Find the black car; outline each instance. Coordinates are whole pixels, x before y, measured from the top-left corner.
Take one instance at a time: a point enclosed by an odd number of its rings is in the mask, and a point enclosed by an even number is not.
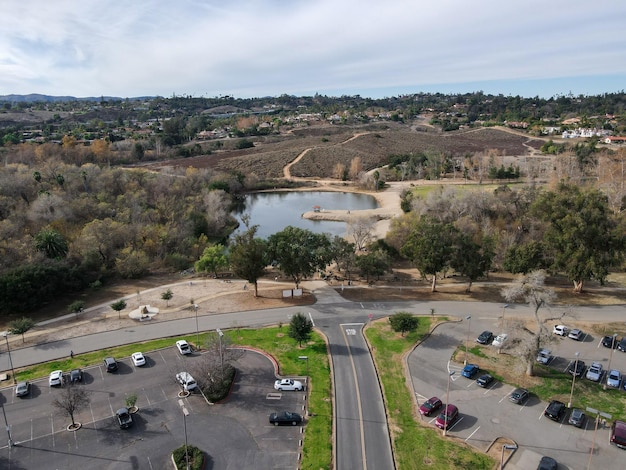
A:
[[[494,377],[489,374],[484,374],[479,377],[476,381],[477,385],[481,387],[485,388],[490,385],[493,381]]]
[[[73,383],[82,382],[83,376],[82,370],[80,369],[74,369],[70,371],[70,379],[71,383]]]
[[[302,422],[302,418],[299,414],[287,411],[283,411],[281,412],[275,412],[270,414],[269,419],[269,423],[276,426],[281,425],[292,425],[294,426]]]
[[[132,416],[127,408],[121,408],[116,411],[116,415],[120,428],[125,429],[129,428],[133,423]]]
[[[552,400],[544,412],[544,415],[549,418],[555,421],[560,421],[566,409],[565,404],[557,400]]]
[[[117,370],[118,368],[118,364],[116,360],[112,357],[106,357],[103,361],[104,364],[107,372],[113,372]]]
[[[618,344],[618,342],[616,338],[612,336],[604,336],[602,340],[602,344],[604,347],[611,348],[615,348]]]
[[[623,337],[618,344],[617,347],[620,351],[625,352],[626,352],[626,337]]]
[[[493,333],[490,331],[484,331],[477,337],[476,342],[477,342],[481,344],[491,344],[491,342],[493,338]]]
[[[584,361],[580,361],[575,361],[571,362],[568,368],[568,372],[572,375],[574,375],[577,377],[581,377],[586,369]]]
[[[516,388],[511,394],[509,398],[510,401],[517,404],[521,404],[526,401],[529,397],[529,391],[523,388]]]
[[[558,466],[558,464],[555,459],[545,456],[541,458],[538,468],[536,469],[539,470],[557,470]]]

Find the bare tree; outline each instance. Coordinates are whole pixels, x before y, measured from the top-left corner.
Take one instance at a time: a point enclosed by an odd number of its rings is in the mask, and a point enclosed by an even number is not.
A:
[[[347,233],[354,241],[357,250],[361,250],[372,240],[375,221],[372,217],[353,216],[348,219],[347,226]]]
[[[539,315],[539,311],[542,307],[546,306],[557,297],[553,289],[545,286],[546,273],[542,270],[538,270],[530,273],[515,280],[512,285],[502,290],[502,295],[508,302],[512,302],[521,299],[525,301],[533,311],[537,329],[531,336],[529,350],[533,351],[522,358],[526,361],[526,374],[532,377],[534,363],[533,356],[540,348],[542,336],[546,335],[544,323]]]
[[[69,416],[72,422],[72,427],[76,427],[75,418],[75,414],[90,404],[90,397],[89,392],[80,386],[69,383],[63,388],[53,400],[52,405],[59,409],[61,413]]]

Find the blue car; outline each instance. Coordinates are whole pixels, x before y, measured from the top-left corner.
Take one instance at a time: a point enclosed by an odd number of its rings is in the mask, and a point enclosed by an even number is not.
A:
[[[462,372],[462,375],[467,378],[472,378],[479,372],[479,368],[477,365],[473,364],[467,364],[464,368]]]

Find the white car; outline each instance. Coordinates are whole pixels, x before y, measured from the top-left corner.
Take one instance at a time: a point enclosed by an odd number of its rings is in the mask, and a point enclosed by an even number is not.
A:
[[[146,361],[144,355],[140,352],[136,352],[131,355],[131,358],[134,365],[138,367],[146,364]]]
[[[601,378],[603,369],[603,365],[597,362],[593,362],[589,368],[586,375],[586,379],[596,382],[599,382]]]
[[[282,379],[280,380],[276,380],[274,386],[275,389],[281,391],[303,391],[303,386],[301,382],[296,380],[290,379]]]
[[[561,336],[565,336],[568,334],[569,330],[570,329],[563,325],[555,325],[553,329],[553,333]]]
[[[63,371],[61,370],[56,370],[52,372],[51,372],[49,376],[49,386],[59,386],[63,385],[64,380],[63,375]]]
[[[176,373],[176,378],[179,383],[185,391],[190,391],[197,388],[197,384],[193,377],[187,372],[183,372]]]
[[[508,336],[508,335],[504,333],[499,335],[493,340],[492,345],[496,347],[502,347],[506,340],[507,340]]]
[[[191,354],[192,352],[191,348],[187,341],[185,340],[180,340],[176,341],[176,346],[181,354],[184,355]]]

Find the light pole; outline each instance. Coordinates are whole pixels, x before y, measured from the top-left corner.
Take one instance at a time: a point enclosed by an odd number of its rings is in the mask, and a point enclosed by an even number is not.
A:
[[[465,317],[468,321],[468,325],[467,336],[465,346],[465,356],[464,365],[467,365],[468,355],[468,347],[470,331],[471,321],[471,315],[469,315]]]
[[[308,378],[308,370],[309,372],[308,365],[308,356],[299,356],[298,359],[306,361],[306,375]]]
[[[181,407],[183,414],[184,427],[185,441],[185,452],[186,466],[186,470],[190,470],[189,460],[188,449],[187,432],[186,421],[186,417],[190,414],[184,405],[184,404],[183,400],[179,400],[179,406]]]
[[[222,338],[224,335],[221,329],[217,328],[216,331],[218,333],[219,343],[220,361],[221,371],[223,375],[223,357],[222,342]]]
[[[611,349],[609,361],[608,363],[607,374],[610,372],[611,368],[611,363],[614,349],[615,345],[615,341],[617,336],[617,334],[613,334],[612,339],[611,345]],[[606,390],[607,388],[606,380],[605,380],[603,385],[603,389]]]
[[[444,426],[443,435],[446,436],[447,432],[448,423],[447,422],[448,418],[448,414],[449,394],[450,381],[451,377],[455,374],[455,371],[450,371],[452,372],[448,372],[448,377],[446,395],[446,402],[444,410]]]
[[[195,310],[195,317],[196,329],[197,337],[196,342],[196,346],[198,349],[199,350],[201,349],[199,341],[199,336],[198,317],[198,308],[199,308],[198,304],[194,303],[193,306]]]
[[[15,385],[17,382],[15,377],[15,373],[12,361],[12,359],[8,338],[8,332],[6,331],[2,333],[4,337],[6,342],[7,350],[9,358],[10,366],[12,373],[12,378]]]
[[[504,333],[504,329],[505,323],[504,318],[505,320],[505,311],[508,307],[509,306],[508,304],[504,304],[502,308],[501,327],[501,332],[499,333]]]
[[[503,445],[501,450],[501,454],[500,469],[501,470],[504,468],[504,453],[505,449],[508,450],[517,450],[517,445]]]
[[[611,419],[613,415],[606,413],[600,412],[599,410],[588,407],[587,406],[586,411],[592,413],[596,415],[595,422],[595,427],[594,432],[590,454],[588,463],[587,470],[590,470],[591,466],[592,458],[594,450],[596,437],[598,426],[600,416],[601,416],[607,419]]]
[[[13,445],[14,445],[11,434],[10,427],[8,423],[4,406],[2,402],[2,400],[0,400],[0,405],[2,408],[2,410],[6,427],[6,428],[8,435],[8,445],[10,449]]]
[[[575,362],[575,367],[573,373],[572,383],[569,401],[568,404],[568,408],[571,408],[573,395],[575,380],[577,372],[577,367],[579,355],[581,353],[577,352],[575,354],[576,357]]]

